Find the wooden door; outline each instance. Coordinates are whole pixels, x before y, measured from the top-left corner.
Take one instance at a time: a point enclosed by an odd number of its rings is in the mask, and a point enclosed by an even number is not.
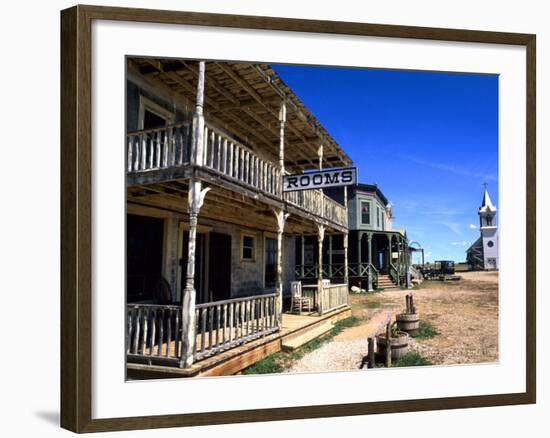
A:
[[[217,301],[229,299],[231,295],[231,236],[226,234],[216,233],[210,233],[209,254],[209,278],[208,283],[209,295],[210,301]]]
[[[127,302],[156,302],[164,298],[159,296],[159,281],[162,277],[164,220],[152,217],[128,214],[126,224],[126,259],[127,289]]]

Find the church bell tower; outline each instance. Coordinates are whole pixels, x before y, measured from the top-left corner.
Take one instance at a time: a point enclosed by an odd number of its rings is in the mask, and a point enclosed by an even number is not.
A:
[[[496,222],[496,216],[497,208],[493,204],[490,198],[487,188],[487,184],[485,184],[485,189],[481,207],[480,207],[478,212],[480,223],[480,228],[483,251],[484,270],[495,270],[499,268],[498,247],[498,230]]]

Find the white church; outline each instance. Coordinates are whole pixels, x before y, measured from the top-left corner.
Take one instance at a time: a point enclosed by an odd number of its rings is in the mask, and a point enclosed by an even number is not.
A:
[[[486,187],[485,188],[482,204],[478,211],[480,227],[480,236],[470,247],[467,251],[467,261],[473,270],[496,270],[499,268],[498,245],[498,228],[496,222],[496,216],[497,208],[493,205]]]

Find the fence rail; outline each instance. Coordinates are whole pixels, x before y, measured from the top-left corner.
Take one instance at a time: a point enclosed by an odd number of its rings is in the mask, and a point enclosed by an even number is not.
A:
[[[246,342],[265,336],[279,329],[275,308],[276,294],[270,294],[201,304],[196,306],[197,340],[195,359],[201,359]]]
[[[208,303],[197,305],[195,309],[195,344],[194,357],[196,361],[274,332],[279,328],[275,308],[276,293]],[[183,350],[182,340],[181,307],[174,305],[127,304],[126,354],[129,360],[145,361],[151,363],[181,363]]]
[[[178,362],[181,354],[180,342],[181,334],[181,306],[175,306],[144,304],[127,304],[127,313],[126,351],[129,359],[134,358],[146,359],[149,361]]]
[[[319,314],[323,314],[341,307],[348,305],[348,300],[349,292],[347,284],[331,284],[327,285],[322,285]]]

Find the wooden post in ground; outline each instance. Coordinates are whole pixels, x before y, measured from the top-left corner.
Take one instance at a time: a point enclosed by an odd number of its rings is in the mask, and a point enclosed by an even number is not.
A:
[[[375,361],[374,342],[374,338],[370,337],[368,339],[368,351],[367,368],[374,368],[375,366]]]
[[[386,342],[385,361],[385,366],[387,367],[391,367],[391,321],[387,323],[386,330]]]

